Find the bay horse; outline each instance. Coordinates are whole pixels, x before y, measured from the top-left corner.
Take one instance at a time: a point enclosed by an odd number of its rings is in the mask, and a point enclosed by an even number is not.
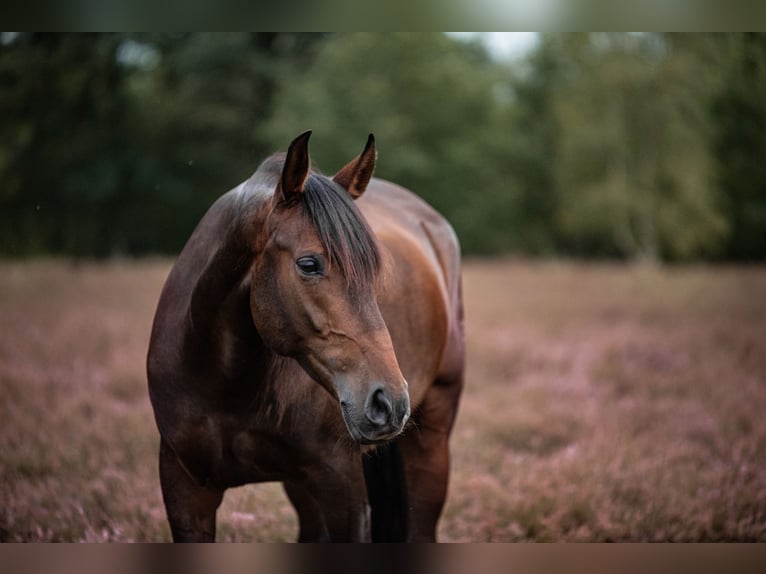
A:
[[[217,509],[227,488],[267,481],[280,481],[299,518],[298,541],[434,541],[447,490],[449,470],[448,443],[463,385],[464,337],[458,239],[447,221],[416,195],[398,185],[372,177],[377,155],[372,133],[362,153],[330,178],[312,169],[308,151],[309,130],[293,140],[286,153],[269,156],[249,179],[219,198],[202,218],[174,264],[161,293],[153,325],[147,359],[149,394],[160,436],[159,469],[161,488],[173,541],[215,541]]]

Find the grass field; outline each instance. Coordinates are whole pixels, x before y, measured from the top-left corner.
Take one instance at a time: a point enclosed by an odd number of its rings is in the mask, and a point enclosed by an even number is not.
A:
[[[692,541],[711,540],[766,541],[766,268],[697,267],[664,269],[607,265],[469,260],[464,269],[469,364],[465,394],[453,439],[453,475],[439,536],[444,541]],[[0,263],[0,541],[160,541],[169,539],[157,478],[157,435],[146,391],[144,363],[151,320],[169,261],[73,265],[65,262]],[[295,539],[297,524],[280,486],[269,484],[229,490],[219,514],[219,540],[285,541]]]

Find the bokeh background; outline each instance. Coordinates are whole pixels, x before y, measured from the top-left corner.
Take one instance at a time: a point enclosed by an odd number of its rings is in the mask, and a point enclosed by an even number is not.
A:
[[[453,439],[453,479],[439,534],[447,541],[766,541],[766,128],[766,36],[759,34],[571,33],[414,33],[48,34],[0,32],[0,541],[169,540],[157,479],[157,435],[146,391],[144,364],[154,309],[172,261],[211,202],[252,174],[261,160],[309,128],[314,165],[331,174],[360,151],[372,131],[380,153],[375,174],[413,189],[450,219],[463,245],[468,355],[467,385]],[[296,519],[278,484],[232,489],[219,512],[218,539],[269,541],[294,540]]]
[[[513,254],[658,261],[761,260],[766,256],[766,142],[766,38],[760,34],[545,34],[524,36],[510,52],[492,49],[491,36],[430,33],[388,34],[3,34],[0,38],[0,182],[0,254],[17,257],[32,255],[112,256],[177,253],[200,216],[216,197],[248,177],[267,154],[284,148],[298,132],[313,128],[312,153],[318,166],[331,173],[357,153],[369,132],[375,132],[380,150],[378,174],[414,189],[447,216],[458,232],[466,254]]]

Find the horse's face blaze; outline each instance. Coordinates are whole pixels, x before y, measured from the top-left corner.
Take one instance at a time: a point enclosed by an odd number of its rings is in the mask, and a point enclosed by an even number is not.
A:
[[[337,400],[349,433],[357,442],[368,444],[390,439],[401,432],[410,414],[408,388],[397,362],[390,336],[377,304],[374,285],[349,285],[339,267],[330,260],[314,227],[300,205],[276,206],[269,217],[267,241],[257,254],[253,269],[250,304],[254,323],[265,344],[278,354],[295,358],[308,374]]]

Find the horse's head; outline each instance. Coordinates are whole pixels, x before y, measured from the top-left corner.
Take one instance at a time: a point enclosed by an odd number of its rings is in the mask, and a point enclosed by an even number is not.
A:
[[[365,191],[373,172],[376,153],[372,134],[363,152],[330,179],[311,170],[308,149],[309,131],[292,141],[285,159],[258,247],[253,271],[250,304],[255,325],[266,345],[278,354],[295,358],[309,375],[337,399],[348,430],[356,441],[367,444],[389,439],[400,433],[410,414],[408,387],[398,365],[389,333],[376,301],[375,286],[380,266],[380,256],[375,238],[353,201]]]

